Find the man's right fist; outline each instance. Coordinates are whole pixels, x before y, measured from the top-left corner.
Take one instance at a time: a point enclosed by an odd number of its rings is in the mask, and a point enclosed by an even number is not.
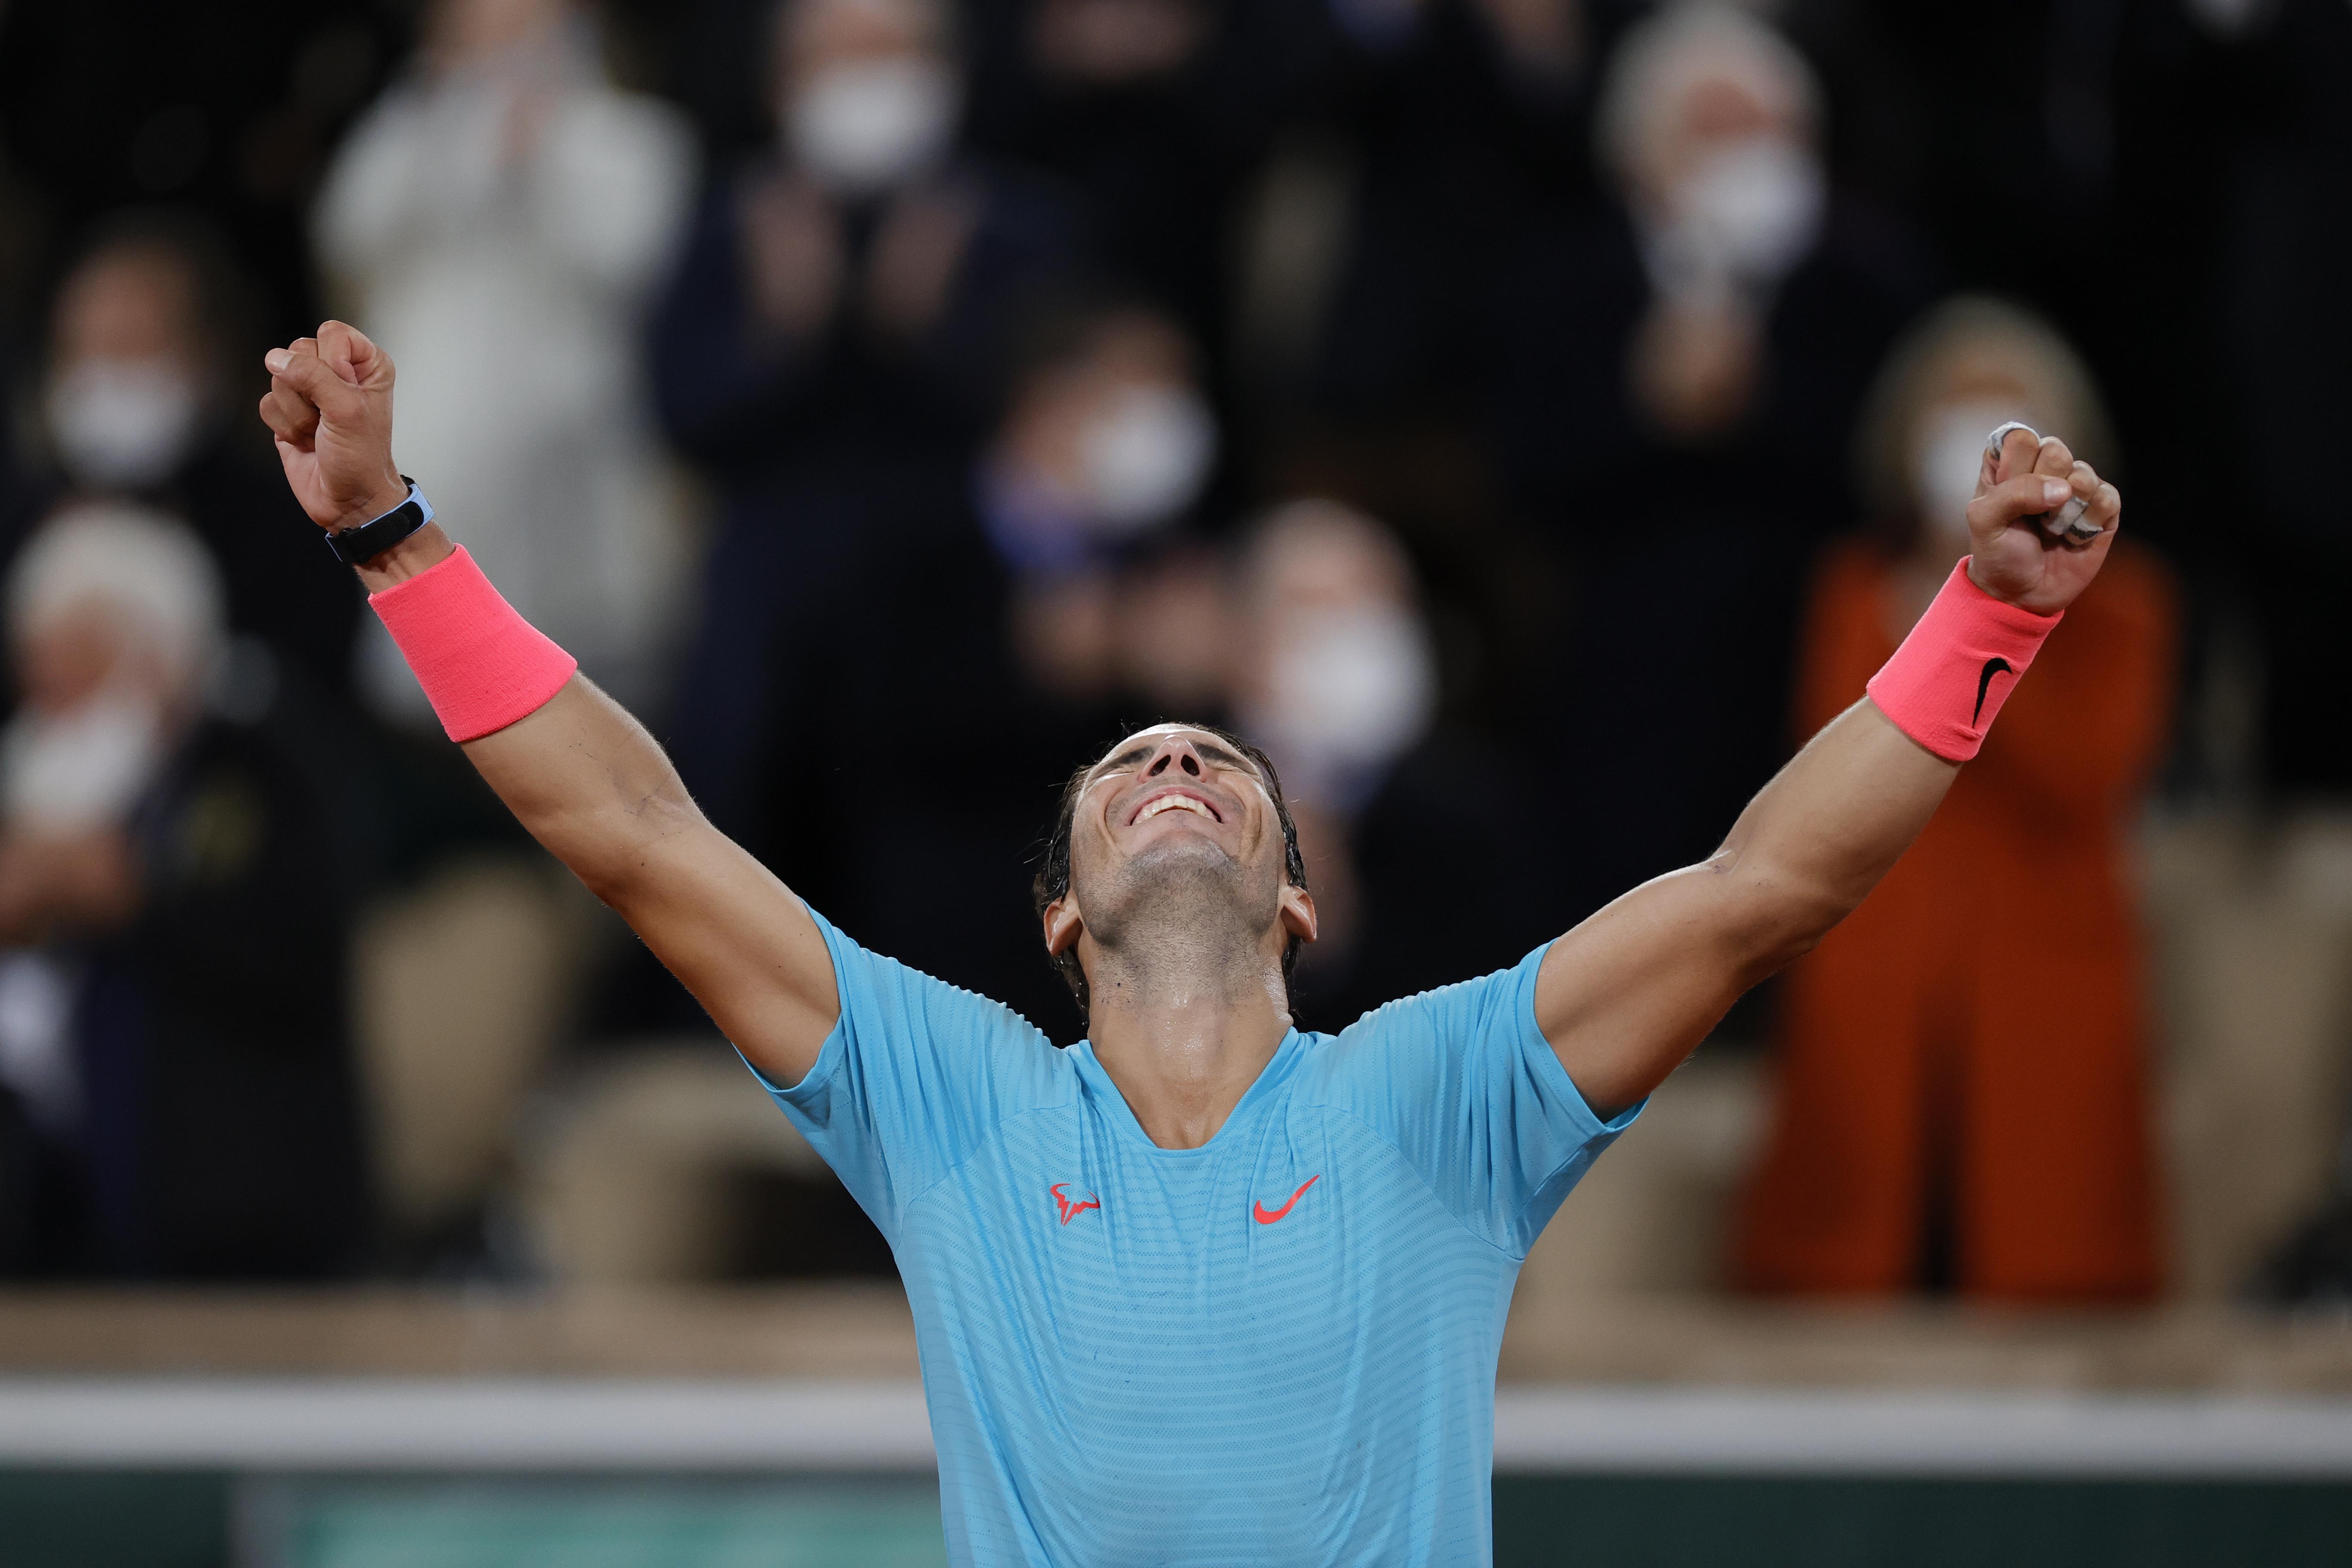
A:
[[[390,358],[356,328],[331,320],[317,333],[264,356],[272,379],[270,392],[260,401],[260,414],[272,430],[290,488],[312,520],[330,531],[360,525],[401,505],[408,493],[391,456],[394,367]]]

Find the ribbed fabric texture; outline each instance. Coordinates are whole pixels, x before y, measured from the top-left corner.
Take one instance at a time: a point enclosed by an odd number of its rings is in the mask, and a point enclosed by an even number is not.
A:
[[[890,1238],[914,1310],[940,1466],[951,1562],[975,1568],[1012,1565],[1458,1565],[1489,1562],[1494,1378],[1505,1313],[1526,1248],[1576,1180],[1631,1119],[1598,1123],[1532,1022],[1537,952],[1515,969],[1390,1005],[1337,1036],[1292,1034],[1209,1145],[1181,1152],[1152,1146],[1087,1044],[1060,1052],[1013,1012],[867,952],[819,920],[835,960],[844,1015],[806,1080],[773,1094]]]
[[[371,596],[370,601],[417,679],[449,738],[463,743],[512,724],[550,701],[577,670],[577,660],[527,622],[493,586],[461,545],[450,556],[415,576]]]
[[[1964,557],[1895,654],[1867,685],[1868,695],[1891,721],[1922,746],[1949,762],[1972,760],[1999,711],[2063,614],[2044,616],[2026,611],[1987,595],[1967,576],[1971,558]]]

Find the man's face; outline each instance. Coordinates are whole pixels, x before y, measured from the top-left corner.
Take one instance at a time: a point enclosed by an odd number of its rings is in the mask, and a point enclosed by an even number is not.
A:
[[[1213,463],[1216,441],[1214,422],[1198,391],[1192,348],[1174,323],[1145,311],[1126,311],[1107,318],[1094,329],[1083,353],[1035,371],[1017,389],[999,441],[1000,458],[1025,484],[1053,497],[1099,532],[1130,535],[1165,521],[1193,502]]]
[[[54,360],[60,368],[92,359],[137,362],[165,361],[189,375],[196,370],[194,289],[185,270],[162,253],[149,249],[126,249],[93,258],[70,279],[60,294],[54,318]]]
[[[1048,908],[1045,921],[1049,951],[1058,952],[1087,934],[1098,944],[1116,945],[1157,902],[1196,919],[1232,919],[1265,937],[1277,954],[1291,933],[1313,939],[1312,900],[1287,880],[1284,834],[1268,787],[1255,764],[1215,736],[1187,725],[1162,725],[1135,734],[1113,748],[1091,771],[1075,807],[1071,833],[1071,891]]]
[[[159,247],[133,245],[105,252],[84,263],[63,287],[54,316],[52,366],[44,402],[50,437],[62,465],[78,484],[98,490],[135,489],[159,482],[176,468],[195,438],[207,394],[194,278],[184,262]]]
[[[443,0],[429,12],[425,33],[425,52],[442,68],[457,68],[471,60],[491,58],[530,40],[547,38],[563,19],[568,7],[562,0]]]
[[[833,68],[918,59],[942,67],[936,16],[925,0],[799,0],[786,14],[778,39],[778,89],[785,98],[816,81]]]
[[[1637,153],[1636,164],[1644,199],[1663,208],[1671,203],[1673,192],[1697,171],[1711,153],[1752,139],[1768,138],[1797,142],[1802,139],[1785,111],[1768,102],[1741,76],[1729,72],[1701,75],[1687,84],[1666,112],[1655,121],[1650,141]]]

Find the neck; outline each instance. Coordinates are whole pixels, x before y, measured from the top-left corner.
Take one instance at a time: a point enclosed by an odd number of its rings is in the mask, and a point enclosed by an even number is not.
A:
[[[1116,950],[1089,945],[1090,1037],[1096,1054],[1151,1142],[1164,1148],[1198,1148],[1213,1138],[1274,1056],[1291,1026],[1278,950],[1270,957],[1259,939],[1221,942],[1198,930],[1159,933],[1159,941],[1121,942]]]

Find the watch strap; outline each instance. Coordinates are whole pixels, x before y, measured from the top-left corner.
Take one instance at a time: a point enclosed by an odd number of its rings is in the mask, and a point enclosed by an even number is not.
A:
[[[434,510],[410,477],[402,475],[409,494],[400,505],[363,524],[328,532],[324,537],[331,552],[345,564],[359,565],[384,552],[414,534],[434,517]]]

